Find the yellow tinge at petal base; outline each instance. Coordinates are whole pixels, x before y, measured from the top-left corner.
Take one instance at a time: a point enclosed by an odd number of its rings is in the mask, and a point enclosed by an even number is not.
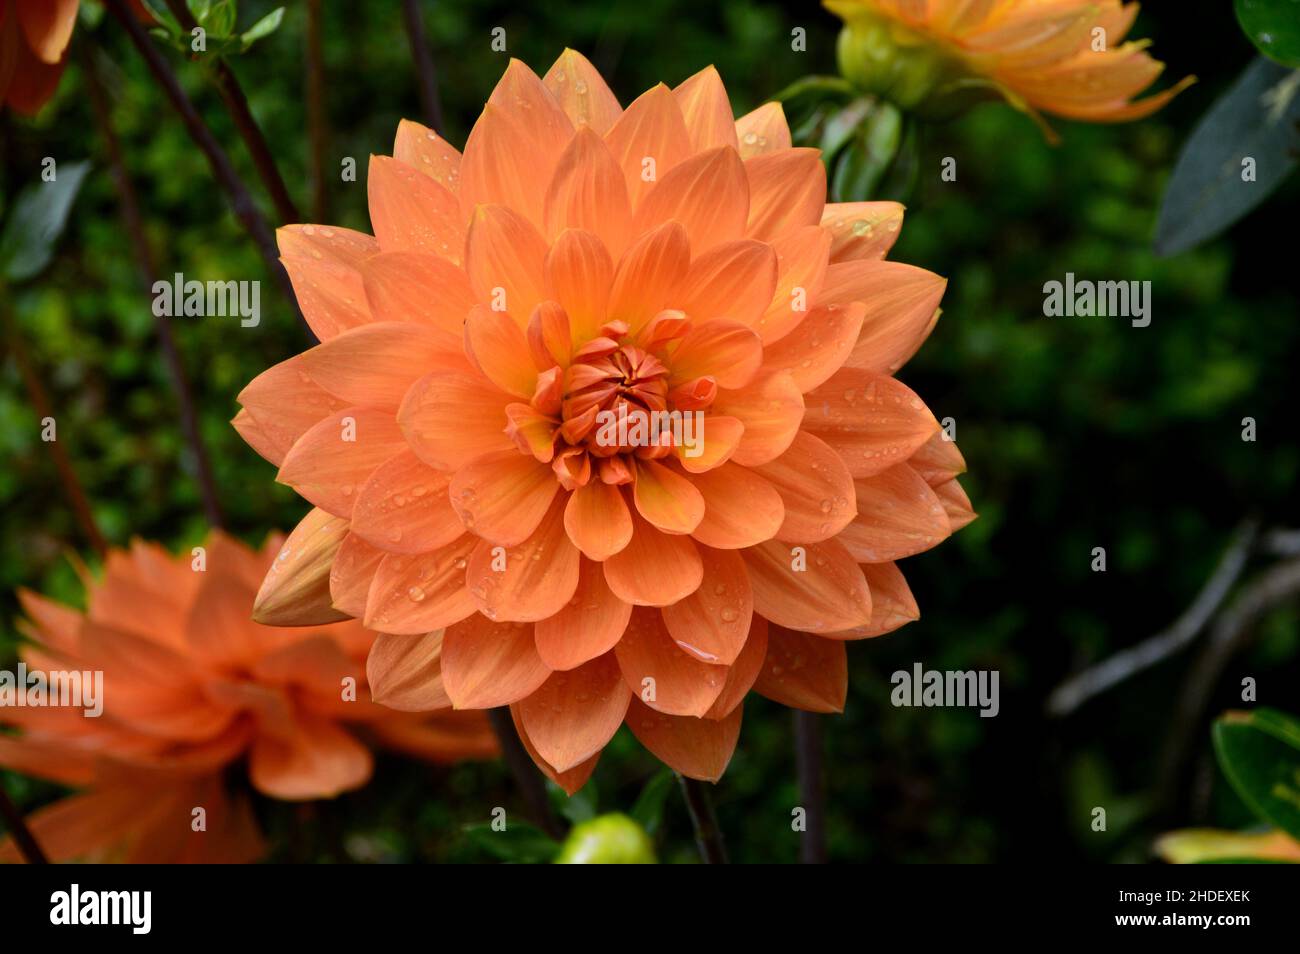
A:
[[[852,84],[927,118],[949,118],[979,99],[999,96],[1036,118],[1042,113],[1089,122],[1121,122],[1147,117],[1196,80],[1191,76],[1146,99],[1134,99],[1156,80],[1165,67],[1145,52],[1147,41],[1124,41],[1138,12],[1138,4],[1115,0],[824,0],[824,5],[846,22],[837,44],[841,71]]]

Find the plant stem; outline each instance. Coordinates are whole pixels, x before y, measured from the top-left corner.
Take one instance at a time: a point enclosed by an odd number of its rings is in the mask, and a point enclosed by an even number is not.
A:
[[[428,45],[418,0],[402,0],[408,38],[417,74],[419,94],[425,121],[439,135],[443,135],[443,121],[435,67]]]
[[[800,860],[806,864],[825,864],[827,855],[824,819],[823,754],[820,717],[815,713],[794,709],[793,719],[795,738],[797,773],[799,781],[800,800],[806,814],[806,826],[800,846]]]
[[[318,343],[302,316],[287,273],[280,263],[274,236],[248,190],[234,169],[228,157],[199,115],[167,63],[122,0],[104,0],[110,11],[127,32],[131,40],[182,120],[190,136],[207,160],[219,185],[226,193],[234,213],[252,239],[312,343]]]
[[[297,223],[300,217],[276,164],[275,159],[258,124],[252,114],[242,87],[229,65],[222,57],[218,56],[211,60],[211,70],[214,84],[241,138],[244,142],[259,176],[272,200],[282,224]],[[168,6],[186,32],[192,31],[199,25],[183,0],[167,0]]]
[[[111,113],[93,51],[87,43],[79,42],[77,46],[96,123],[105,142],[112,173],[117,187],[123,224],[130,238],[147,295],[152,293],[152,287],[159,273],[144,227],[137,193],[127,170],[120,143],[112,124]],[[155,320],[160,351],[171,378],[180,416],[182,432],[192,455],[206,517],[211,526],[221,528],[224,522],[208,453],[201,439],[197,416],[188,378],[168,319],[160,316]]]
[[[538,825],[550,836],[557,839],[563,834],[560,824],[552,811],[545,789],[545,781],[520,740],[509,708],[504,706],[488,710],[489,720],[501,748],[502,754]]]
[[[56,439],[46,442],[64,490],[75,517],[90,545],[102,559],[107,550],[107,542],[95,519],[89,500],[77,476],[70,458],[61,442]],[[51,399],[41,378],[36,372],[24,340],[14,317],[5,291],[0,288],[0,322],[8,340],[31,403],[39,420],[49,419],[56,420]]]
[[[728,862],[725,844],[715,813],[710,793],[703,781],[679,775],[684,797],[692,823],[698,848],[704,862],[710,864],[724,864]]]
[[[327,186],[326,160],[329,136],[328,114],[325,108],[325,78],[321,18],[321,0],[307,0],[307,74],[306,79],[310,152],[310,166],[313,194],[313,219],[318,222],[327,222],[329,218],[329,194]]]
[[[48,860],[26,823],[21,813],[9,798],[2,785],[0,785],[0,815],[4,820],[22,857],[28,864],[49,864]]]

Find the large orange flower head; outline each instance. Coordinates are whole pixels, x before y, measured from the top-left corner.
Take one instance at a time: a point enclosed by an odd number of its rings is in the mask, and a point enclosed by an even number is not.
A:
[[[0,104],[6,104],[24,115],[34,115],[54,93],[66,64],[67,49],[76,20],[80,0],[0,0]]]
[[[276,799],[323,799],[365,785],[373,771],[369,741],[431,761],[492,756],[496,745],[485,719],[478,713],[409,714],[373,703],[366,683],[365,660],[375,636],[355,621],[284,630],[251,622],[250,613],[260,581],[282,549],[277,536],[258,553],[218,532],[191,553],[173,556],[159,546],[137,541],[127,550],[109,551],[101,580],[89,581],[85,613],[23,591],[26,679],[16,687],[28,701],[0,704],[0,723],[18,727],[19,734],[0,734],[0,767],[86,789],[39,811],[29,820],[38,841],[50,857],[150,862],[254,860],[264,847],[242,786],[231,786],[231,767],[244,764],[253,788]],[[3,844],[0,859],[15,857],[13,845]],[[40,700],[31,687],[48,687]],[[80,696],[61,687],[82,686]]]
[[[841,69],[849,80],[870,92],[885,96],[904,108],[940,116],[949,115],[980,96],[999,95],[1036,117],[1039,111],[1088,122],[1120,122],[1146,117],[1160,108],[1195,79],[1188,77],[1169,89],[1142,100],[1132,99],[1153,83],[1165,67],[1145,52],[1147,41],[1125,41],[1138,11],[1138,4],[1114,0],[823,0],[825,6],[845,20],[838,47]]]
[[[371,159],[368,202],[376,237],[318,225],[282,229],[281,250],[307,318],[324,343],[263,373],[244,390],[235,426],[313,505],[301,561],[264,586],[259,612],[286,623],[341,609],[384,633],[370,658],[372,682],[433,686],[459,708],[509,706],[538,764],[571,791],[585,781],[601,749],[623,722],[661,759],[691,777],[717,779],[736,744],[743,698],[751,687],[793,706],[836,711],[845,693],[844,640],[885,633],[918,616],[895,560],[931,547],[974,516],[954,477],[964,464],[921,399],[892,376],[932,328],[945,281],[923,270],[880,260],[898,234],[903,210],[893,203],[826,204],[826,178],[817,150],[794,148],[780,106],[770,103],[736,121],[716,70],[708,67],[674,89],[657,85],[623,109],[588,60],[567,50],[543,79],[512,61],[469,136],[463,156],[426,128],[403,122],[391,157]]]

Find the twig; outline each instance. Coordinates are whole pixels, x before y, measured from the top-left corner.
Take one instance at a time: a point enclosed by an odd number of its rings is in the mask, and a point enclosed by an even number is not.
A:
[[[728,862],[725,844],[714,810],[711,797],[704,783],[699,780],[679,775],[684,797],[692,823],[698,848],[705,863],[712,864],[724,864]]]
[[[214,84],[241,138],[244,142],[259,176],[272,200],[282,224],[298,223],[300,216],[275,163],[275,159],[256,120],[252,114],[242,87],[230,66],[222,57],[218,56],[209,61]],[[168,7],[186,32],[191,32],[199,25],[183,0],[167,0]]]
[[[439,135],[443,135],[443,121],[435,67],[428,45],[418,0],[403,0],[403,8],[408,38],[417,74],[419,94],[423,113],[427,123]]]
[[[1161,775],[1161,791],[1167,794],[1174,790],[1192,746],[1192,740],[1200,736],[1209,699],[1229,661],[1241,650],[1262,618],[1277,607],[1300,598],[1300,558],[1274,565],[1250,582],[1216,620],[1210,638],[1188,675],[1171,723],[1170,740],[1166,746]]]
[[[9,798],[2,785],[0,785],[0,814],[3,818],[20,853],[28,864],[49,864],[48,860],[28,826],[21,813]]]
[[[552,810],[546,793],[544,780],[518,737],[509,708],[504,706],[488,710],[489,721],[496,736],[504,758],[538,825],[550,836],[559,839],[563,833],[561,827]]]
[[[108,548],[107,542],[96,521],[87,496],[78,479],[70,458],[61,442],[57,440],[46,442],[64,490],[75,517],[90,545],[102,559]],[[55,419],[52,402],[42,380],[35,370],[24,340],[14,317],[6,293],[0,288],[0,319],[31,403],[39,419]]]
[[[181,118],[191,138],[203,153],[209,164],[219,185],[226,193],[234,213],[251,237],[311,341],[317,341],[299,310],[288,275],[279,261],[277,247],[272,233],[247,188],[239,177],[226,154],[202,120],[166,62],[122,0],[105,0],[110,11],[127,32],[132,42]]]
[[[111,113],[93,51],[87,43],[77,42],[78,53],[87,78],[87,87],[96,123],[103,138],[120,201],[121,216],[133,248],[146,292],[151,293],[158,270],[144,227],[138,197],[126,167],[120,143],[112,124]],[[182,432],[192,455],[206,517],[211,527],[223,527],[223,517],[207,451],[202,441],[188,378],[168,318],[158,316],[155,321],[160,351],[171,378],[177,402]]]
[[[1259,547],[1261,551],[1270,555],[1285,557],[1300,556],[1300,530],[1287,528],[1275,528],[1268,531],[1262,536]]]
[[[307,36],[306,77],[310,154],[310,165],[313,193],[313,219],[318,222],[327,222],[329,218],[329,192],[327,186],[326,160],[329,136],[328,116],[325,106],[325,78],[321,18],[321,0],[307,0]]]
[[[824,810],[825,803],[823,781],[823,749],[820,717],[815,713],[794,709],[793,716],[797,769],[801,805],[805,812],[806,827],[800,845],[800,859],[803,864],[826,864],[827,856]]]
[[[1047,712],[1054,716],[1068,715],[1089,699],[1178,652],[1191,642],[1213,617],[1242,573],[1258,533],[1258,523],[1250,519],[1239,526],[1215,569],[1192,603],[1169,628],[1138,644],[1122,651],[1070,678],[1057,687],[1048,698]]]

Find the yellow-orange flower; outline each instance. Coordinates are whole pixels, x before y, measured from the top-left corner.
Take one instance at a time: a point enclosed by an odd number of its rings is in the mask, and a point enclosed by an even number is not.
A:
[[[944,100],[959,101],[982,86],[994,89],[1014,105],[1035,115],[1040,112],[1091,122],[1121,122],[1149,116],[1195,80],[1189,76],[1167,90],[1141,100],[1133,99],[1155,81],[1165,67],[1145,52],[1147,41],[1125,41],[1138,11],[1138,4],[1112,0],[824,0],[825,6],[846,21],[839,43],[841,66],[849,78],[865,82],[872,91],[900,98],[905,108],[925,104],[942,109]]]
[[[894,203],[826,204],[826,176],[817,150],[793,148],[784,115],[773,102],[735,121],[720,75],[709,67],[672,89],[659,84],[624,109],[589,62],[567,50],[542,80],[517,60],[509,65],[460,153],[423,126],[401,123],[392,157],[372,157],[368,187],[374,236],[310,224],[280,230],[280,247],[306,317],[324,343],[263,373],[244,390],[235,426],[315,508],[307,527],[335,518],[348,530],[330,560],[282,573],[263,587],[258,613],[281,624],[340,609],[383,633],[369,659],[372,683],[422,684],[462,709],[510,705],[524,741],[541,768],[571,792],[586,781],[602,748],[624,721],[649,750],[689,777],[717,779],[735,749],[743,698],[751,688],[789,705],[826,712],[842,708],[846,679],[844,640],[883,634],[919,615],[895,560],[931,547],[974,517],[956,478],[965,464],[922,401],[893,375],[932,330],[945,281],[925,270],[881,260],[898,235],[903,209]],[[654,412],[701,415],[703,440],[691,446],[684,429],[656,444],[605,423],[645,421]]]
[[[257,588],[281,545],[275,537],[259,553],[220,533],[211,534],[201,554],[174,557],[157,545],[140,542],[108,554],[102,579],[90,582],[84,614],[29,592],[19,594],[26,613],[24,664],[42,675],[102,672],[98,716],[67,705],[0,705],[0,722],[19,728],[19,734],[0,734],[0,767],[85,789],[34,813],[29,824],[45,852],[54,860],[74,858],[139,862],[237,862],[257,859],[264,848],[246,796],[229,789],[228,767],[245,760],[252,787],[274,798],[295,800],[331,797],[367,783],[373,758],[363,739],[436,762],[493,755],[496,742],[480,713],[444,713],[428,716],[397,712],[370,701],[363,664],[375,636],[354,621],[286,630],[253,623],[249,616]],[[0,844],[0,860],[17,857],[12,843]]]
[[[26,115],[34,115],[54,93],[66,64],[68,44],[76,21],[79,0],[0,0],[0,102]]]

